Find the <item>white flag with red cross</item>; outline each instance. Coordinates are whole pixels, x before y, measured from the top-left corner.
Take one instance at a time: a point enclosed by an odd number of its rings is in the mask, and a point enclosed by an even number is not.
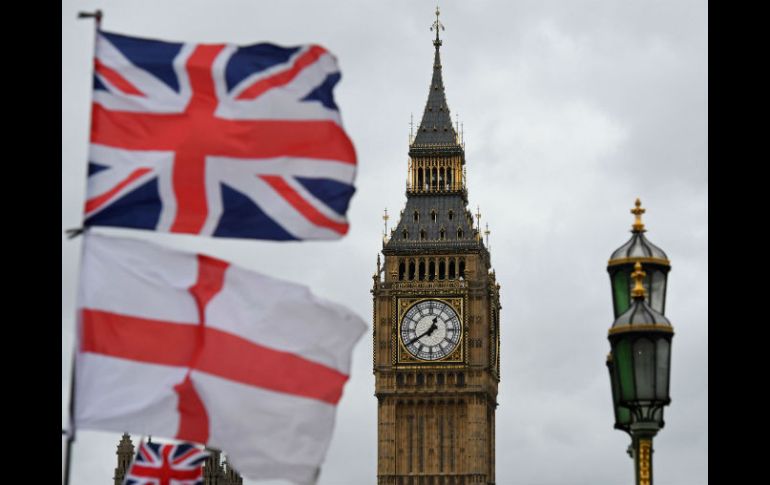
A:
[[[333,428],[335,412],[350,371],[352,349],[367,327],[363,320],[345,307],[316,297],[306,287],[258,274],[215,258],[172,250],[143,241],[85,234],[80,283],[75,405],[75,427],[160,436],[206,444],[226,452],[237,469],[247,478],[284,478],[299,483],[312,483],[326,452]]]

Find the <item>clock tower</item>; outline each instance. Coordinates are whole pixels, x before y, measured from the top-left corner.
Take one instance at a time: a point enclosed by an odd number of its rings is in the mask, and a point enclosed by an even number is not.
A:
[[[384,263],[378,257],[373,289],[373,323],[375,391],[378,402],[378,484],[396,485],[493,484],[495,480],[495,416],[497,389],[499,381],[499,286],[491,266],[489,248],[484,243],[479,227],[480,213],[469,212],[465,173],[465,146],[452,123],[443,85],[440,56],[439,11],[432,28],[436,30],[433,73],[424,113],[416,135],[410,139],[406,205],[396,226],[383,242]]]

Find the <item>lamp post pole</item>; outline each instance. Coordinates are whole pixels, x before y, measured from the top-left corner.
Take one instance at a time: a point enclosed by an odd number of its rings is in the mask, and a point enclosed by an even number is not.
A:
[[[653,480],[652,475],[653,466],[652,468],[653,437],[657,434],[658,430],[656,423],[635,423],[631,428],[636,480],[636,485],[652,485]]]

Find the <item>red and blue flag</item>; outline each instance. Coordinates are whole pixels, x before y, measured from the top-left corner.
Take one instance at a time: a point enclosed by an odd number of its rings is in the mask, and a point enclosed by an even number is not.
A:
[[[189,443],[167,444],[148,442],[141,442],[136,456],[124,478],[124,485],[203,485],[202,465],[209,455],[208,451],[199,448]]]
[[[251,238],[279,240],[337,239],[349,230],[346,214],[353,193],[357,159],[353,145],[344,130],[332,90],[341,78],[335,57],[319,45],[283,47],[266,43],[251,45],[176,43],[136,38],[99,31],[96,42],[91,137],[85,217],[85,226],[113,226],[220,237]]]

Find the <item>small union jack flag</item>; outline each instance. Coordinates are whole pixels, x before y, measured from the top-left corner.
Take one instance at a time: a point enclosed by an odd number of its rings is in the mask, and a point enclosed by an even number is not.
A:
[[[141,442],[137,455],[126,474],[123,485],[203,485],[202,465],[210,453],[189,443],[171,444],[166,444],[147,442]]]
[[[214,236],[284,240],[341,238],[348,230],[346,212],[353,193],[357,159],[354,148],[342,127],[340,115],[331,92],[341,76],[334,56],[318,45],[283,47],[266,43],[250,45],[174,43],[136,38],[101,31],[97,32],[85,224],[123,227]]]

